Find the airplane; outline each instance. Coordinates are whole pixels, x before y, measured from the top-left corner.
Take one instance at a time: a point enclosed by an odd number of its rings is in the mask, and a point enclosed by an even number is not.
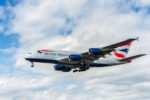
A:
[[[124,41],[114,44],[105,47],[97,48],[89,48],[89,50],[85,52],[81,53],[77,52],[66,51],[58,50],[45,50],[47,49],[39,50],[35,51],[37,52],[28,53],[25,57],[26,60],[31,62],[31,67],[34,67],[34,62],[45,63],[50,63],[55,64],[53,68],[57,71],[66,72],[71,72],[69,71],[76,72],[82,72],[87,70],[91,68],[98,67],[96,68],[102,67],[106,67],[111,66],[124,64],[131,63],[132,60],[143,56],[147,54],[141,54],[129,57],[127,57],[128,51],[129,53],[129,48],[130,48],[133,41],[138,40],[138,38],[131,38]]]

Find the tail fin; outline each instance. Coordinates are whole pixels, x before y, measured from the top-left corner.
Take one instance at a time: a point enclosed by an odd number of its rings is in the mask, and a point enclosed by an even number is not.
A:
[[[119,59],[123,59],[126,58],[127,55],[132,44],[132,42],[127,42],[129,43],[126,43],[122,45],[117,48],[116,49],[112,54],[116,57],[115,58]]]

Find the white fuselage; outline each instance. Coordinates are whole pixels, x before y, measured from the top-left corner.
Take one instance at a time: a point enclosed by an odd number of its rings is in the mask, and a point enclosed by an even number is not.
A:
[[[57,63],[61,64],[59,61],[62,59],[68,58],[70,56],[68,55],[75,54],[81,54],[79,53],[71,52],[67,51],[53,50],[48,51],[50,52],[44,51],[45,52],[36,51],[38,52],[28,53],[25,58],[25,59],[30,61],[33,62],[49,63],[50,63],[59,64]],[[106,65],[110,66],[111,65],[116,65],[121,63],[113,56],[111,55],[105,55],[105,57],[99,58],[99,59],[92,62],[91,66],[100,67],[102,67],[102,65]]]

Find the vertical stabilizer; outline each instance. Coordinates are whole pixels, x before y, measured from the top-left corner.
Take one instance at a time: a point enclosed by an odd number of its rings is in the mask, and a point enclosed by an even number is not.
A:
[[[117,48],[116,49],[112,54],[116,57],[115,58],[119,59],[123,59],[126,58],[130,48],[132,44],[132,42],[127,42],[129,43],[126,43],[122,45]]]

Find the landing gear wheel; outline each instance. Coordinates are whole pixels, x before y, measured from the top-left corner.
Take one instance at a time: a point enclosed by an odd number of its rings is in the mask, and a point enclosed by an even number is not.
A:
[[[31,67],[33,68],[34,67],[34,63],[32,61],[31,63]]]
[[[76,70],[73,70],[73,73],[77,72],[79,70],[74,69]]]
[[[79,70],[80,73],[82,70]]]

